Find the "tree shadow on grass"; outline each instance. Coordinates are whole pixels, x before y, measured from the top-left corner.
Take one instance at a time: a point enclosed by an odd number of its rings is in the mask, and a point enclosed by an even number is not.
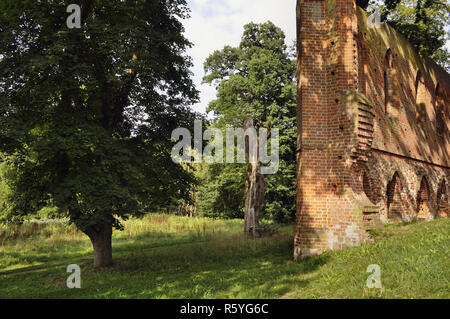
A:
[[[234,236],[215,238],[208,241],[171,244],[156,246],[138,246],[126,245],[114,251],[115,266],[99,271],[93,270],[91,253],[82,254],[74,258],[73,254],[67,254],[64,258],[42,267],[24,267],[7,273],[13,276],[7,281],[15,284],[17,293],[28,295],[27,285],[20,282],[34,278],[40,283],[40,289],[35,291],[40,297],[51,298],[261,298],[275,298],[283,296],[294,290],[308,286],[315,276],[314,272],[327,263],[329,257],[325,255],[313,257],[297,263],[293,261],[292,251],[293,241],[292,234],[280,234],[270,238],[248,239],[242,236]],[[82,270],[82,289],[73,289],[69,291],[63,284],[69,275],[66,271],[67,262],[78,259]]]
[[[225,249],[211,249],[218,243],[195,243],[176,249],[157,248],[142,254],[136,253],[116,258],[116,265],[106,272],[87,274],[83,278],[87,291],[78,297],[115,298],[238,298],[276,298],[285,296],[291,291],[307,287],[315,277],[314,272],[327,263],[329,256],[323,255],[309,258],[301,262],[292,262],[292,240],[282,242],[274,242],[259,246],[255,248],[250,245],[244,248],[236,246]],[[45,296],[49,298],[59,297],[56,291]],[[89,287],[96,287],[96,291],[89,290]]]
[[[91,247],[88,251],[83,253],[70,251],[62,253],[58,251],[46,253],[32,251],[30,255],[29,252],[11,251],[4,251],[0,252],[0,257],[5,259],[12,258],[18,263],[39,263],[36,265],[25,266],[4,271],[1,270],[9,266],[0,266],[0,275],[5,275],[25,273],[52,268],[67,266],[69,261],[79,264],[82,263],[88,265],[93,259],[93,251]],[[210,240],[211,238],[207,236],[195,236],[187,233],[180,237],[180,234],[152,233],[129,238],[123,237],[113,239],[113,256],[120,255],[134,250],[138,251],[175,246],[196,244]],[[163,243],[161,243],[161,238],[157,238],[159,234],[163,239]],[[149,242],[150,238],[155,240]],[[71,246],[71,243],[66,244]]]

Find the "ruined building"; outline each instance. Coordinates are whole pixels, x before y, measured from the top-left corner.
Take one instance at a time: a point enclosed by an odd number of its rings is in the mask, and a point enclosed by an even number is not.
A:
[[[445,217],[449,214],[450,176],[450,75],[431,60],[421,58],[406,39],[385,23],[373,24],[365,11],[357,7],[354,0],[298,0],[297,14],[298,48],[298,171],[297,224],[295,240],[295,255],[296,259],[330,250],[357,245],[369,240],[368,230],[388,222]]]

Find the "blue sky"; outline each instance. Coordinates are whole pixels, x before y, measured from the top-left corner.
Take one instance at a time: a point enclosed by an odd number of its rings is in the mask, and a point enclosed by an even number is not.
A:
[[[295,15],[296,0],[188,0],[189,7],[191,8],[191,18],[184,22],[186,32],[185,35],[195,46],[186,53],[193,58],[194,67],[192,69],[194,76],[194,82],[200,92],[200,103],[194,105],[194,109],[200,112],[204,112],[209,102],[215,98],[216,90],[208,85],[202,85],[201,82],[204,75],[203,64],[205,60],[213,51],[222,49],[225,45],[238,46],[243,30],[243,26],[250,22],[261,23],[269,20],[279,27],[285,32],[287,44],[291,44],[295,40],[296,34],[295,30],[296,26]]]

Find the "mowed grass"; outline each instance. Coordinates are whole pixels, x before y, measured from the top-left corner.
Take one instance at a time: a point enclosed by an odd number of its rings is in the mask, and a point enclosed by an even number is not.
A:
[[[92,247],[87,237],[72,227],[62,224],[50,224],[46,225],[26,224],[19,229],[0,227],[0,298],[450,298],[449,254],[450,242],[450,219],[439,219],[431,222],[388,226],[374,233],[375,243],[336,252],[330,252],[298,262],[293,262],[293,226],[287,226],[279,229],[278,233],[258,239],[248,239],[242,233],[243,223],[239,220],[221,220],[199,219],[160,215],[150,215],[143,219],[126,221],[124,232],[115,231],[113,237],[113,256],[116,264],[112,268],[96,270],[92,267]],[[382,289],[370,289],[366,287],[367,267],[372,264],[378,264],[381,268]],[[81,268],[81,289],[67,289],[66,284],[67,274],[66,269],[69,264],[78,264]]]

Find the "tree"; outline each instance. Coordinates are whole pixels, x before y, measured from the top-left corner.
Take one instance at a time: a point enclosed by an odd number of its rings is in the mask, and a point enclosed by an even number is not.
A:
[[[256,236],[258,232],[258,218],[260,209],[275,210],[270,212],[273,216],[290,215],[295,209],[295,157],[296,121],[295,61],[293,57],[293,50],[285,45],[285,34],[271,22],[260,24],[250,23],[244,26],[244,32],[239,47],[225,46],[222,50],[213,52],[207,59],[204,65],[206,74],[203,81],[217,87],[217,99],[209,104],[208,111],[213,111],[217,118],[216,125],[223,126],[265,128],[269,130],[269,134],[274,127],[280,130],[280,169],[277,174],[264,176],[260,170],[261,163],[248,163],[247,167],[245,195],[245,206],[244,213],[246,221],[246,232],[251,231]],[[272,205],[264,206],[263,197],[270,195]],[[284,208],[290,212],[278,212]],[[285,181],[279,176],[288,176]],[[283,186],[278,182],[286,182]]]
[[[224,165],[219,163],[211,164],[204,163],[197,167],[197,172],[199,181],[198,198],[197,204],[199,215],[212,218],[244,218],[244,213],[246,168],[243,164],[235,163]]]
[[[7,183],[8,169],[4,160],[4,156],[0,153],[0,214],[7,211],[9,207],[8,202],[7,204],[7,199],[10,193],[10,190]]]
[[[381,13],[381,20],[386,22],[408,39],[408,40],[418,51],[424,57],[429,57],[435,61],[448,71],[450,71],[450,67],[449,60],[450,54],[448,50],[445,46],[449,39],[447,30],[449,26],[448,17],[450,14],[450,5],[447,1],[435,0],[377,0],[371,2],[370,6],[367,5],[367,1],[358,1],[364,9],[367,8],[371,13],[378,5]]]
[[[94,266],[107,266],[112,264],[112,229],[124,229],[121,221],[133,216],[141,216],[150,210],[154,211],[175,197],[189,199],[189,185],[193,180],[192,175],[171,160],[171,131],[177,127],[189,127],[196,116],[188,106],[199,98],[190,78],[191,60],[182,53],[192,44],[182,35],[183,27],[180,20],[189,17],[185,0],[81,1],[81,28],[67,28],[67,1],[26,1],[0,1],[0,151],[5,154],[8,163],[17,173],[10,181],[11,195],[7,198],[11,206],[3,218],[13,222],[21,222],[29,213],[37,211],[51,201],[74,224],[90,238],[94,249]]]

